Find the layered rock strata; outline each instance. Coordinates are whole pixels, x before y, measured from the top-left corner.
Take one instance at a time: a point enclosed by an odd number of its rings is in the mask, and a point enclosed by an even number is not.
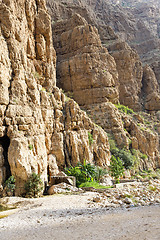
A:
[[[150,115],[144,115],[144,118],[140,115],[136,113],[127,114],[118,110],[116,106],[111,103],[103,103],[101,104],[90,105],[87,109],[87,112],[93,121],[100,126],[115,140],[117,145],[119,148],[132,149],[139,151],[149,157],[148,158],[140,160],[139,165],[140,168],[143,169],[157,168],[160,164],[159,146],[159,142],[158,127],[152,124],[158,120],[152,121]]]
[[[47,181],[47,174],[53,174],[67,165],[74,165],[79,161],[84,161],[84,157],[88,162],[94,162],[100,165],[107,165],[110,158],[108,139],[104,131],[95,127],[89,118],[82,112],[74,101],[65,102],[65,96],[56,86],[56,74],[55,70],[56,56],[52,43],[52,35],[50,17],[47,12],[44,0],[25,0],[11,1],[5,0],[0,2],[0,140],[4,143],[6,137],[9,144],[8,148],[7,157],[3,158],[4,154],[1,154],[0,167],[0,184],[3,184],[6,179],[7,166],[4,162],[9,163],[10,173],[16,177],[16,194],[24,192],[24,184],[28,177],[33,171],[40,174],[43,181]],[[93,143],[91,146],[88,139],[88,131],[93,136]]]
[[[153,71],[150,67],[146,65],[143,70],[143,88],[144,96],[146,96],[145,103],[145,109],[149,111],[158,111],[160,108],[160,93],[159,86],[157,82],[157,80]]]
[[[110,53],[114,58],[115,59],[118,73],[118,78],[120,83],[119,88],[119,97],[120,103],[129,107],[135,110],[136,111],[140,111],[141,109],[141,101],[140,96],[142,84],[142,80],[143,70],[142,64],[137,53],[132,49],[129,46],[126,42],[119,41],[117,40],[112,45],[108,46],[108,51],[109,49]]]
[[[118,93],[118,76],[116,68],[116,64],[112,56],[108,52],[106,48],[102,47],[102,45],[96,28],[88,24],[85,19],[80,16],[81,15],[76,14],[69,20],[58,22],[53,25],[53,36],[54,46],[56,50],[57,56],[57,85],[69,93],[81,106],[95,103],[99,103],[109,101],[117,103],[119,98]]]
[[[136,111],[145,110],[147,97],[143,98],[142,88],[143,90],[143,81],[142,76],[144,79],[145,73],[143,76],[143,67],[139,56],[136,51],[131,48],[124,40],[132,42],[133,38],[140,37],[140,34],[133,24],[137,21],[133,17],[130,22],[131,16],[125,12],[130,10],[125,8],[123,12],[121,7],[117,4],[113,6],[111,2],[101,1],[89,1],[85,0],[81,1],[67,1],[55,0],[57,1],[48,0],[47,2],[48,8],[53,20],[53,29],[55,32],[54,37],[54,42],[58,56],[58,67],[63,61],[59,60],[60,54],[62,57],[65,52],[65,59],[68,50],[64,50],[64,46],[60,51],[61,45],[56,46],[56,42],[59,41],[64,45],[69,45],[73,41],[73,37],[67,40],[68,39],[59,38],[62,32],[68,31],[68,27],[66,27],[66,20],[64,26],[62,26],[64,22],[61,19],[68,19],[68,24],[70,24],[70,31],[74,29],[75,25],[72,17],[72,25],[70,18],[76,13],[80,13],[84,19],[81,23],[79,22],[79,26],[86,25],[85,19],[90,24],[98,29],[103,46],[108,49],[110,55],[113,56],[116,63],[116,67],[118,74],[117,88],[119,85],[119,97],[120,103],[130,107]],[[159,82],[158,72],[159,70],[157,61],[155,64],[155,53],[150,56],[154,62],[151,66],[155,72],[156,78]],[[75,54],[74,49],[69,48],[68,60],[72,52],[72,59]],[[64,78],[58,68],[57,73],[59,81]],[[154,94],[158,96],[160,94],[156,89]],[[71,67],[75,73],[78,70],[72,66]],[[154,104],[152,104],[152,111],[156,110]],[[152,46],[154,42],[150,42],[148,46]],[[78,97],[74,96],[77,101],[79,101]],[[62,88],[66,88],[64,82]],[[147,31],[145,25],[144,33]],[[143,47],[139,48],[144,52]],[[147,34],[147,39],[151,36]],[[60,29],[57,32],[56,27]],[[101,67],[100,63],[97,67]],[[72,71],[70,75],[74,75]],[[141,27],[139,29],[142,33]],[[114,29],[117,34],[112,30]],[[117,14],[115,11],[117,8]],[[78,25],[77,21],[76,26]],[[143,40],[144,43],[145,38]],[[83,49],[79,49],[79,51]],[[78,71],[77,74],[79,76]]]
[[[152,82],[153,75],[153,71],[146,66],[143,70],[142,64],[137,53],[130,48],[128,44],[117,39],[117,41],[114,37],[108,41],[108,48],[112,56],[111,58],[106,49],[101,63],[101,49],[105,49],[107,48],[102,48],[98,34],[91,25],[88,25],[84,19],[76,14],[71,19],[58,22],[53,25],[53,34],[54,44],[57,54],[57,77],[58,85],[61,87],[79,103],[81,107],[85,110],[95,123],[102,127],[106,132],[112,134],[117,144],[121,148],[125,147],[129,149],[129,142],[133,140],[133,146],[131,147],[147,155],[152,163],[146,161],[142,163],[143,167],[154,168],[158,166],[159,162],[159,138],[155,131],[148,131],[144,128],[138,126],[139,123],[134,119],[120,113],[116,107],[112,103],[118,102],[118,94],[116,100],[108,94],[107,89],[111,89],[109,80],[115,79],[113,73],[118,73],[118,77],[112,86],[113,90],[118,89],[120,102],[121,103],[128,106],[136,111],[146,108],[149,111],[154,111],[159,108],[158,102],[159,96],[159,91],[156,79]],[[103,87],[104,79],[106,84],[107,87]],[[104,97],[103,93],[107,93],[105,99]],[[87,54],[87,58],[83,59]],[[94,51],[94,59],[93,56],[93,49]],[[91,83],[96,83],[91,86]],[[92,93],[95,89],[95,94]],[[145,143],[145,148],[142,143]],[[108,61],[105,60],[107,56]],[[104,69],[105,64],[107,67]],[[108,77],[112,74],[111,78]],[[95,62],[97,63],[95,68]],[[148,84],[148,87],[144,86]]]

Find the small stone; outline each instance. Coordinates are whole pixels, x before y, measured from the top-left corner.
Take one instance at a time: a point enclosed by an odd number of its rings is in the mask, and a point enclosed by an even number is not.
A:
[[[97,203],[101,201],[101,198],[97,196],[98,197],[94,197],[93,199],[94,200],[92,201]]]
[[[124,203],[128,204],[132,204],[133,203],[132,199],[128,198],[125,198],[124,201]]]

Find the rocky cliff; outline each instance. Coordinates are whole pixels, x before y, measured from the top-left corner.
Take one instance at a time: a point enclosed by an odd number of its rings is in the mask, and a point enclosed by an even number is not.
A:
[[[130,147],[140,151],[148,156],[152,163],[151,165],[147,162],[143,165],[149,167],[156,167],[159,161],[159,154],[158,150],[159,142],[156,132],[139,125],[139,117],[129,116],[119,111],[112,103],[121,103],[128,106],[137,111],[145,108],[149,111],[155,111],[159,109],[159,87],[152,69],[146,66],[143,70],[142,64],[137,53],[130,48],[128,44],[114,37],[108,40],[108,47],[110,54],[102,44],[96,28],[86,22],[86,20],[76,13],[69,20],[59,21],[53,24],[53,42],[57,55],[57,82],[58,86],[63,88],[66,93],[76,100],[81,107],[85,110],[95,123],[102,127],[106,132],[111,134],[120,148],[124,147],[128,149]],[[144,148],[141,142],[146,143]],[[131,141],[133,146],[128,146]],[[143,124],[145,125],[144,121],[142,120]]]
[[[74,34],[68,42],[61,37],[61,33],[69,30],[63,26],[62,19],[70,19],[76,13],[80,13],[82,17],[86,20],[88,24],[97,28],[99,36],[94,35],[101,40],[101,45],[108,49],[109,53],[114,59],[116,63],[116,68],[118,75],[118,81],[116,81],[116,88],[119,87],[119,97],[120,103],[125,105],[137,111],[144,110],[146,105],[142,93],[143,85],[142,75],[144,79],[143,70],[143,64],[139,56],[135,50],[127,44],[133,42],[133,38],[139,35],[135,26],[135,21],[134,17],[131,17],[131,13],[125,11],[129,11],[128,8],[123,10],[122,6],[114,2],[102,0],[103,1],[90,1],[86,0],[80,1],[75,1],[71,0],[66,2],[65,1],[57,0],[53,2],[52,0],[47,0],[48,8],[52,18],[53,31],[56,31],[53,38],[58,57],[58,68],[60,65],[60,55],[65,54],[65,58],[67,58],[67,51],[71,53],[73,51],[72,55],[75,54],[74,49],[66,49],[62,48],[59,53],[56,36],[60,36],[58,42],[64,45],[73,42]],[[116,24],[123,25],[123,31],[116,27]],[[155,88],[155,95],[159,96],[159,88]],[[57,76],[60,82],[61,76],[60,71],[57,71]],[[149,111],[153,111],[158,108],[152,104],[152,110],[150,107]],[[71,25],[70,23],[70,31],[74,29],[73,20]],[[77,46],[79,53],[82,49],[82,46]],[[146,37],[143,40],[144,44],[148,41]],[[158,69],[158,63],[156,60],[155,68]],[[85,33],[80,37],[85,39]],[[157,70],[155,73],[156,80],[157,82]],[[139,31],[143,31],[144,36],[145,31],[140,28]],[[82,43],[87,47],[87,42]],[[59,44],[59,50],[62,47]],[[62,29],[57,31],[56,28]],[[144,52],[141,46],[140,49]],[[153,43],[149,45],[153,46]],[[151,49],[148,46],[147,49]],[[96,52],[100,50],[96,49]],[[82,22],[81,24],[80,23],[82,29]],[[78,97],[77,95],[73,97]],[[103,72],[104,74],[105,68]]]
[[[73,100],[65,99],[64,95],[56,86],[56,54],[52,42],[51,20],[46,8],[45,0],[24,0],[12,1],[5,0],[0,2],[0,145],[1,152],[0,159],[0,184],[4,185],[4,181],[11,175],[14,175],[16,179],[16,194],[23,193],[24,183],[33,171],[40,174],[43,181],[47,181],[47,175],[53,174],[67,166],[74,165],[79,161],[83,162],[85,158],[89,162],[93,162],[97,164],[106,166],[109,162],[110,156],[108,140],[106,133],[101,129],[97,127],[77,105]],[[93,139],[93,143],[91,144],[88,137],[89,132]]]
[[[149,66],[143,66],[137,53],[125,42],[118,37],[110,26],[98,19],[93,7],[96,1],[66,1],[47,1],[52,18],[48,15],[45,0],[2,0],[0,4],[0,137],[0,185],[3,185],[5,181],[10,175],[14,175],[16,179],[16,194],[23,193],[25,181],[32,172],[40,173],[43,181],[47,181],[47,175],[54,175],[67,166],[75,165],[80,161],[85,161],[107,167],[110,161],[110,148],[107,133],[111,135],[119,148],[133,149],[145,155],[145,159],[141,158],[139,166],[143,168],[155,168],[160,165],[159,150],[159,137],[160,133],[159,116],[159,88],[155,74]],[[129,106],[136,111],[143,110],[150,112],[153,116],[143,112],[139,114],[129,109],[129,113],[120,111],[125,107],[120,105],[118,101]],[[103,1],[99,1],[95,7],[99,9]],[[51,21],[53,29],[52,35]],[[70,97],[65,96],[64,92]]]
[[[80,15],[76,14],[70,20],[66,21],[59,22],[53,25],[53,40],[57,55],[57,85],[66,91],[70,93],[73,97],[81,106],[96,103],[106,102],[107,100],[117,104],[119,99],[118,86],[118,74],[116,68],[116,64],[112,56],[108,53],[107,49],[103,47],[96,28],[88,24]]]

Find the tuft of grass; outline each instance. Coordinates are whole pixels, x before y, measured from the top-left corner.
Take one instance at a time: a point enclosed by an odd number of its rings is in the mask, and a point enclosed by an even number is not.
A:
[[[149,188],[150,191],[156,191],[157,189],[157,187],[155,186],[150,185]]]
[[[117,109],[124,113],[128,114],[132,114],[135,112],[127,106],[125,106],[120,104],[116,104],[114,105],[118,108]]]
[[[30,150],[33,150],[33,145],[31,144],[29,144],[28,147]]]
[[[8,207],[1,204],[0,205],[0,212],[6,211],[9,210],[16,209],[13,207]],[[0,217],[1,219],[1,215]]]
[[[105,186],[101,185],[97,182],[93,181],[94,182],[85,182],[79,185],[81,186],[79,186],[80,188],[85,187],[92,187],[96,189],[103,189],[112,188],[112,186]]]
[[[41,75],[36,71],[32,73],[33,77],[36,79],[40,79]]]
[[[93,143],[93,137],[91,133],[89,131],[88,134],[88,138],[90,147]]]
[[[7,215],[0,215],[0,219],[7,217]]]

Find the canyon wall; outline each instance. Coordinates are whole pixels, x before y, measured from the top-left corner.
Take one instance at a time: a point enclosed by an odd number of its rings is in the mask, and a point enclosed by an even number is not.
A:
[[[118,103],[128,106],[136,111],[146,110],[153,113],[159,109],[159,89],[157,81],[151,68],[147,66],[143,68],[142,64],[138,55],[127,43],[122,41],[114,36],[110,37],[110,33],[108,33],[108,41],[103,47],[96,28],[86,22],[86,20],[76,13],[70,19],[59,21],[53,24],[53,42],[57,55],[57,85],[63,89],[69,96],[76,100],[82,109],[84,109],[94,122],[103,128],[107,133],[112,134],[117,144],[121,148],[125,148],[129,149],[129,142],[132,142],[132,148],[139,150],[150,158],[151,164],[146,162],[143,166],[152,167],[156,167],[159,163],[159,138],[154,128],[151,131],[145,127],[140,125],[133,113],[132,117],[120,112],[113,104]],[[143,148],[142,139],[147,147]],[[109,53],[105,46],[108,45]]]
[[[0,185],[4,185],[5,180],[13,174],[16,179],[16,195],[24,193],[24,184],[32,172],[40,173],[43,182],[48,181],[48,175],[54,175],[68,166],[74,166],[79,162],[87,161],[106,168],[110,162],[110,148],[107,133],[111,134],[114,138],[118,147],[128,149],[132,148],[147,155],[147,160],[141,163],[142,168],[155,168],[160,165],[159,150],[159,137],[160,133],[159,116],[159,88],[155,74],[149,66],[143,66],[137,53],[124,41],[117,36],[111,27],[94,18],[96,16],[92,7],[91,10],[85,8],[84,1],[70,1],[66,4],[61,1],[47,1],[52,18],[49,14],[44,0],[0,0]],[[129,115],[118,110],[119,102],[132,108],[136,111],[146,110],[153,115],[147,115],[143,112],[144,118],[138,113],[133,112]],[[146,128],[146,118],[151,122],[150,126]],[[88,1],[90,5],[94,6],[95,2]]]
[[[0,140],[1,146],[0,175],[0,184],[4,184],[5,180],[11,175],[14,175],[16,179],[16,194],[21,194],[24,190],[24,184],[32,172],[40,173],[43,181],[47,181],[47,174],[52,175],[63,169],[67,166],[74,165],[85,160],[106,167],[109,163],[110,155],[107,134],[101,129],[97,127],[77,105],[73,100],[65,99],[64,95],[56,86],[56,54],[53,46],[52,39],[51,20],[46,8],[45,0],[17,0],[19,1],[10,0],[0,1]],[[93,144],[89,144],[88,134],[90,133],[93,139]]]

